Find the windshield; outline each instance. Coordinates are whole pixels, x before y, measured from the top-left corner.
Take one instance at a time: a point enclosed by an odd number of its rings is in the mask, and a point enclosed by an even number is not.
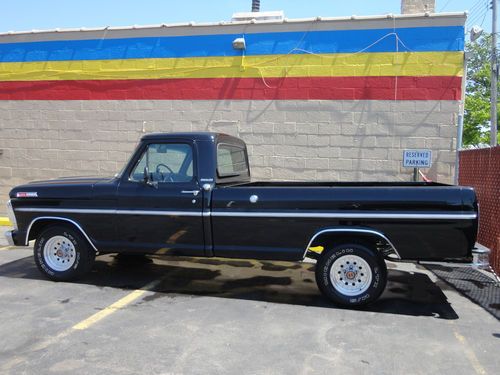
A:
[[[128,164],[130,160],[130,159],[125,162],[124,162],[122,167],[119,172],[115,174],[115,178],[121,178],[123,175]],[[139,142],[137,142],[133,152],[131,153],[132,157],[136,154],[141,144],[140,140]]]

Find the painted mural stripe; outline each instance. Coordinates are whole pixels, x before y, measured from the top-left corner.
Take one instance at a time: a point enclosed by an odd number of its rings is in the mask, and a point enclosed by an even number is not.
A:
[[[0,63],[0,81],[80,80],[147,79],[178,78],[215,78],[238,77],[252,78],[265,77],[296,77],[391,76],[463,76],[463,52],[408,52],[406,53],[379,53],[312,55],[275,55],[239,57],[184,58],[166,59],[142,59],[75,61],[33,62],[25,63]]]
[[[239,100],[330,100],[461,100],[461,77],[437,77],[347,77],[257,78],[229,78],[183,79],[133,80],[94,80],[7,82],[0,82],[0,100],[169,100],[221,100],[228,99]]]
[[[407,51],[418,52],[441,51],[462,51],[464,47],[464,26],[440,26],[438,27],[427,27],[316,31],[284,32],[182,36],[172,36],[108,39],[48,41],[36,42],[0,43],[0,62],[58,61],[75,60],[95,60],[196,57],[219,56],[241,56],[241,51],[233,49],[231,41],[244,35],[247,47],[244,55],[303,54],[304,50],[320,54],[329,53],[390,52]]]

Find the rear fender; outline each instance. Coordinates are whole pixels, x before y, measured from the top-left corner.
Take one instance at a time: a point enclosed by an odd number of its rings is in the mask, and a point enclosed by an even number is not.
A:
[[[378,251],[381,252],[384,258],[391,260],[400,260],[401,258],[397,250],[389,238],[380,231],[369,228],[327,228],[319,231],[313,235],[309,241],[304,253],[304,259],[308,254],[316,257],[324,251],[325,246],[337,243],[343,243],[354,240],[361,240],[365,242],[369,242],[376,245]]]

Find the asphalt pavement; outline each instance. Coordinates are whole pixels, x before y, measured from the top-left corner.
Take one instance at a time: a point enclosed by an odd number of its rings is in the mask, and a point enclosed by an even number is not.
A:
[[[196,258],[154,257],[150,259],[121,259],[111,255],[98,257],[92,273],[76,283],[53,282],[45,279],[37,270],[32,257],[32,248],[11,248],[0,245],[0,374],[58,374],[62,373],[95,374],[311,374],[335,373],[382,374],[496,374],[500,365],[500,323],[493,316],[419,265],[390,262],[388,286],[380,300],[367,308],[355,310],[336,307],[319,294],[314,283],[314,263],[302,263]]]

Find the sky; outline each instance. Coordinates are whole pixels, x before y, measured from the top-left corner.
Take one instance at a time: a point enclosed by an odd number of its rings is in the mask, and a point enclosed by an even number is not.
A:
[[[102,0],[17,0],[3,2],[0,20],[0,31],[18,31],[63,28],[142,25],[185,22],[214,22],[231,19],[232,13],[251,10],[251,0]],[[400,13],[400,0],[261,0],[261,11],[272,10],[283,10],[286,18],[298,18],[322,16],[378,15],[376,14]],[[490,0],[436,0],[436,11],[470,11],[467,26],[480,25],[488,32],[491,27],[491,13],[486,6]]]

